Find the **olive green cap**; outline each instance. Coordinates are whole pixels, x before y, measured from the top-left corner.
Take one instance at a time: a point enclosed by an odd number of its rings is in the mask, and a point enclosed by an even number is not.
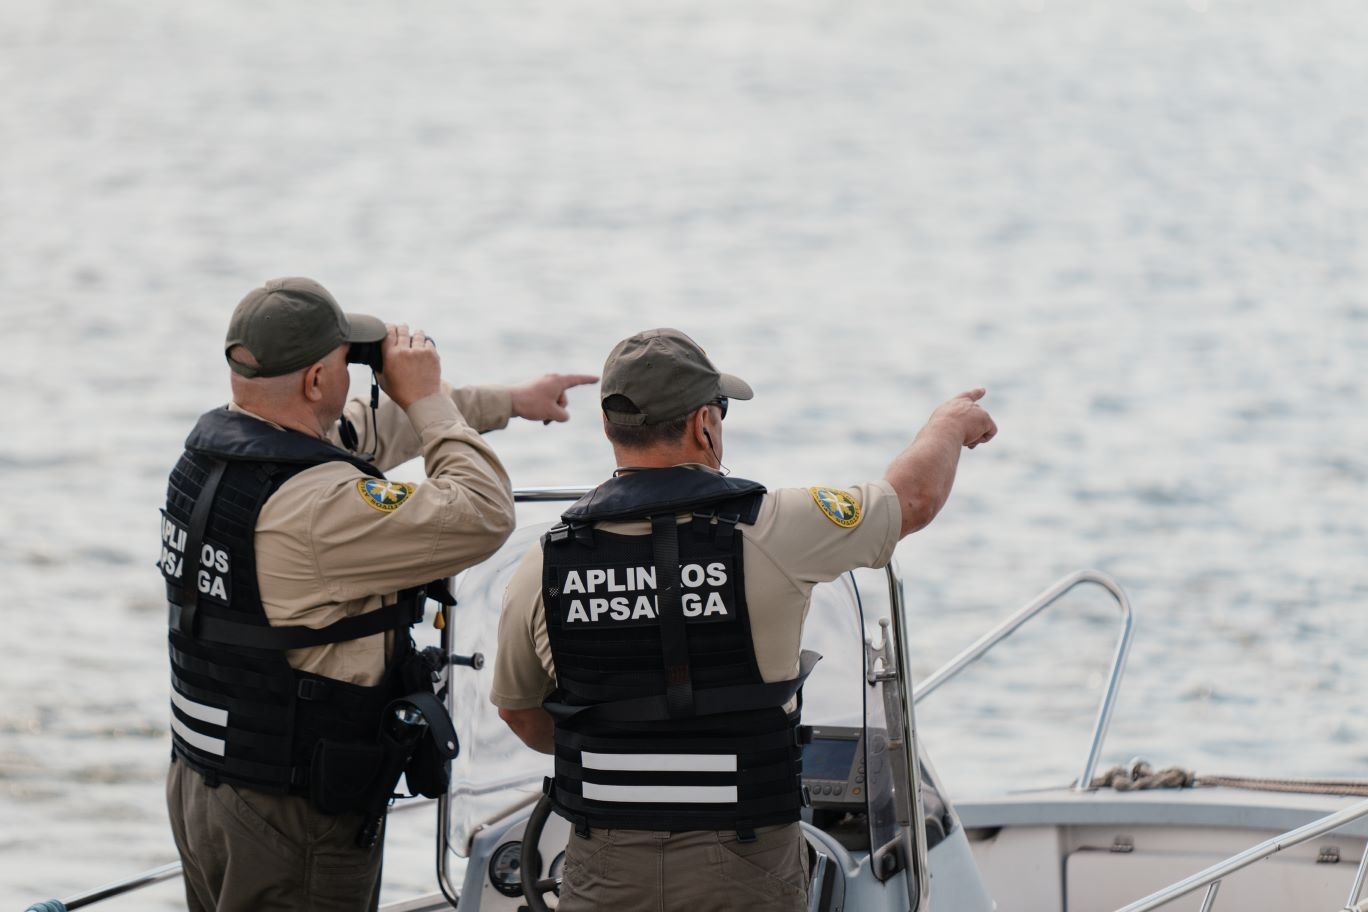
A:
[[[381,341],[388,334],[385,324],[376,317],[360,314],[345,314],[331,294],[318,282],[304,277],[287,277],[270,280],[247,294],[237,306],[231,318],[225,342],[225,356],[234,372],[246,377],[271,377],[287,374],[315,363],[344,343]],[[258,366],[252,367],[233,360],[228,353],[240,344],[257,360]]]
[[[605,363],[600,384],[601,403],[607,420],[618,425],[654,425],[675,419],[719,398],[750,400],[753,396],[753,390],[744,380],[718,371],[698,344],[678,329],[660,328],[637,333],[617,344]]]

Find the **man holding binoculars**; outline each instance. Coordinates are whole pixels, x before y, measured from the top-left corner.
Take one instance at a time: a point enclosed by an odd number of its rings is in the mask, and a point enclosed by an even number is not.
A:
[[[374,909],[378,902],[383,838],[365,847],[366,815],[394,763],[380,748],[387,709],[413,687],[413,647],[408,628],[423,616],[424,588],[492,555],[514,529],[514,508],[508,475],[480,433],[505,426],[512,416],[547,422],[567,420],[566,390],[598,379],[590,375],[550,374],[519,385],[452,388],[441,380],[438,349],[423,332],[342,311],[330,293],[309,278],[280,278],[250,292],[233,313],[225,345],[233,401],[200,417],[171,476],[163,515],[161,559],[169,599],[173,750],[166,791],[173,832],[184,866],[189,909]],[[383,397],[349,400],[349,362],[370,363]],[[418,484],[388,480],[381,473],[422,453],[428,479]]]

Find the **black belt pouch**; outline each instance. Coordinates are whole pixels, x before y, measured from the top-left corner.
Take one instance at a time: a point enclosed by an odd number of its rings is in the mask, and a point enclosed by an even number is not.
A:
[[[315,746],[310,773],[310,797],[317,808],[327,814],[357,813],[365,811],[377,777],[383,765],[385,754],[383,747],[379,743],[322,741]]]

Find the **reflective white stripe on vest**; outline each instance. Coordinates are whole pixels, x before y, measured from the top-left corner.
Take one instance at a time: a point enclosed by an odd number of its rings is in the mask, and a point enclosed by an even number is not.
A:
[[[225,755],[225,740],[204,735],[191,729],[173,715],[171,721],[173,731],[184,741],[199,750],[221,756]]]
[[[172,703],[185,714],[193,718],[221,727],[227,727],[228,714],[226,710],[193,701],[178,692],[173,688],[171,692]]]
[[[197,702],[189,699],[172,688],[171,695],[172,704],[187,716],[221,727],[227,727],[228,715],[226,710]],[[187,726],[173,713],[171,719],[172,730],[185,742],[202,751],[223,757],[226,748],[224,739],[212,737],[196,731]]]
[[[590,800],[644,804],[736,803],[738,799],[737,788],[733,786],[644,786],[610,785],[588,782],[583,782],[582,787],[583,797]]]
[[[583,768],[608,771],[677,772],[737,772],[737,755],[687,754],[608,754],[583,751],[581,761]]]
[[[735,773],[738,767],[736,754],[647,754],[631,753],[611,754],[582,751],[581,764],[585,770],[666,773],[694,772]],[[582,793],[585,799],[609,802],[687,804],[714,803],[735,803],[739,799],[736,785],[724,786],[614,785],[586,781],[582,783]]]

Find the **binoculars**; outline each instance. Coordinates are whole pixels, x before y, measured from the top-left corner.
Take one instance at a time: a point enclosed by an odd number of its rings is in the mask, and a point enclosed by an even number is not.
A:
[[[347,362],[367,365],[376,373],[382,372],[382,345],[380,341],[363,343],[355,342],[350,344],[346,358]]]

